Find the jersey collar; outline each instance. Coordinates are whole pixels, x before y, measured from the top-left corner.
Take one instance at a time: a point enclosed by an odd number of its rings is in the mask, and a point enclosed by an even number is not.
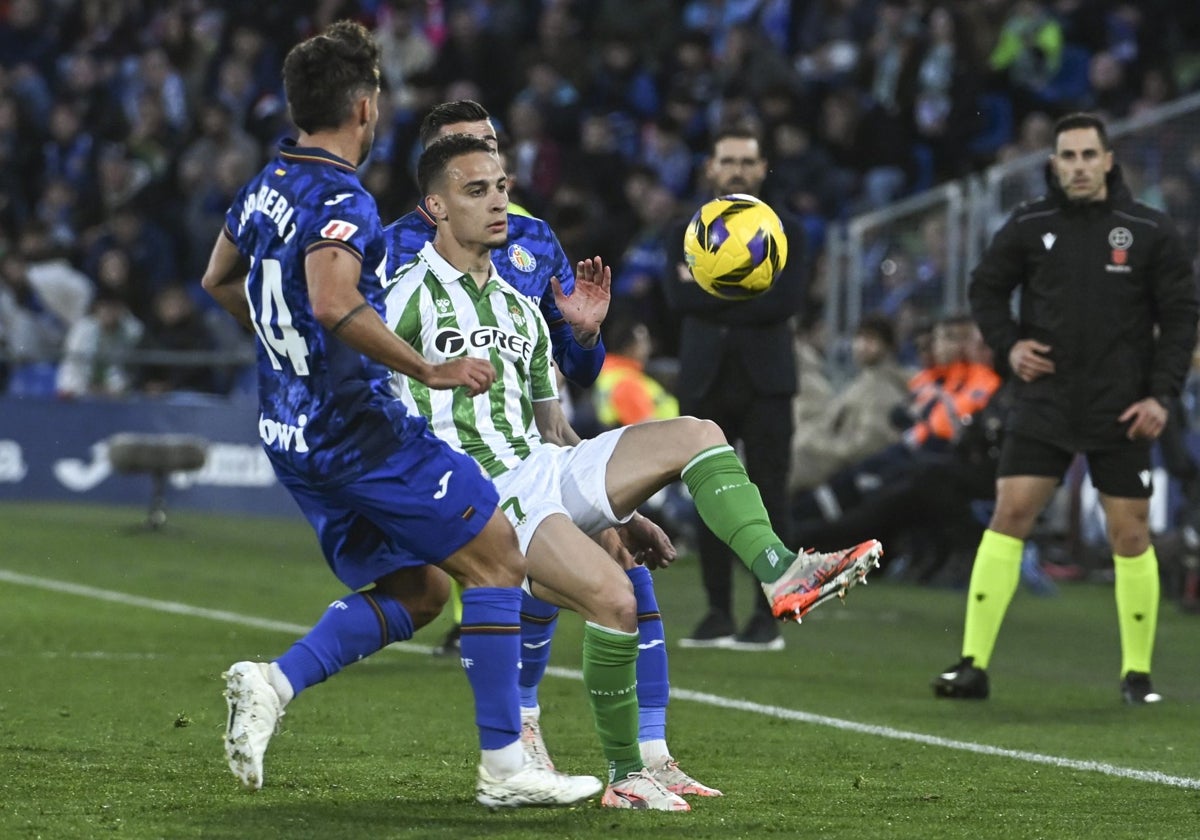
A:
[[[488,282],[484,285],[483,289],[478,291],[473,278],[451,265],[434,247],[433,242],[426,242],[421,251],[421,256],[443,286],[459,283],[466,289],[481,296],[490,292],[502,280],[493,263],[489,262],[490,272]]]
[[[280,143],[280,155],[285,161],[294,162],[309,162],[324,163],[349,172],[356,172],[357,168],[348,161],[323,149],[316,147],[299,147],[294,138],[285,138]]]

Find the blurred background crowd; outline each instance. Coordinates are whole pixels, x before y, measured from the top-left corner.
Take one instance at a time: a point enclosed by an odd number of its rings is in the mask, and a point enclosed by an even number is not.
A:
[[[344,16],[374,29],[384,52],[380,132],[363,176],[387,222],[409,210],[417,198],[412,173],[419,119],[437,101],[473,97],[488,106],[504,133],[521,203],[551,222],[571,258],[600,253],[616,267],[616,295],[641,300],[660,357],[674,353],[674,331],[659,302],[666,222],[706,197],[698,167],[714,129],[734,121],[760,126],[771,167],[763,198],[803,218],[812,255],[819,254],[826,225],[1014,155],[1048,146],[1052,117],[1082,107],[1119,119],[1200,86],[1200,5],[1160,0],[1142,2],[997,0],[957,3],[917,0],[319,0],[247,3],[230,0],[7,0],[0,4],[0,244],[4,315],[0,329],[10,363],[58,358],[73,326],[86,316],[98,322],[73,340],[135,343],[152,350],[219,347],[234,339],[204,315],[198,280],[232,194],[290,130],[281,90],[280,65],[289,45]],[[79,370],[52,386],[44,366],[19,387],[71,393],[188,387],[221,392],[237,380],[209,367],[178,374],[151,367],[79,380]],[[13,307],[39,316],[23,326]],[[805,317],[819,317],[819,298]]]
[[[291,131],[279,76],[289,46],[340,18],[354,18],[374,31],[383,50],[381,118],[374,148],[361,173],[387,224],[418,200],[413,176],[420,119],[437,102],[466,98],[481,101],[496,118],[520,203],[552,224],[570,258],[601,254],[614,267],[614,294],[640,321],[638,356],[651,365],[677,353],[677,326],[662,301],[661,282],[670,272],[666,231],[710,195],[701,167],[715,131],[734,122],[759,129],[770,168],[762,198],[802,220],[808,262],[819,264],[828,226],[1002,161],[1049,149],[1054,118],[1084,108],[1114,120],[1136,115],[1200,88],[1200,3],[1171,0],[945,0],[261,0],[0,0],[0,393],[61,398],[168,392],[245,393],[254,387],[244,362],[249,342],[200,293],[199,278],[234,193]],[[867,322],[859,368],[894,363],[893,306],[883,285],[865,309],[887,316]],[[1181,172],[1192,218],[1200,218],[1200,142]],[[816,379],[800,389],[818,413],[835,395],[820,380],[819,361],[801,368]],[[927,267],[944,248],[944,230],[932,223],[917,248]],[[800,334],[822,319],[822,284],[814,282]],[[932,360],[906,344],[900,380]],[[924,270],[883,254],[879,276]],[[830,455],[820,440],[805,439],[797,450]],[[178,351],[196,351],[193,363],[179,363]]]

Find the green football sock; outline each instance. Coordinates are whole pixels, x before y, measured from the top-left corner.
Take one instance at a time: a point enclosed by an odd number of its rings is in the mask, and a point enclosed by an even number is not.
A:
[[[1150,673],[1160,595],[1160,585],[1156,553],[1152,546],[1136,557],[1114,556],[1115,578],[1115,592],[1122,656],[1121,675],[1131,671]]]
[[[751,481],[731,446],[723,445],[709,448],[696,455],[683,469],[681,475],[692,497],[699,515],[712,532],[735,552],[745,566],[763,583],[773,582],[783,575],[796,555],[786,547],[773,529],[758,489]]]
[[[638,705],[636,691],[636,667],[639,637],[637,633],[625,633],[586,621],[583,645],[583,678],[604,755],[609,765],[609,783],[642,769],[643,765],[638,742]]]
[[[986,670],[1005,614],[1019,583],[1023,541],[989,529],[984,531],[973,565],[968,594],[962,653],[963,657],[974,657],[974,666]]]

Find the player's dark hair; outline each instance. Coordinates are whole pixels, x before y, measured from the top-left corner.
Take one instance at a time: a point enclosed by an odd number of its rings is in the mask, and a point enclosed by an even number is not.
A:
[[[1092,114],[1077,112],[1062,117],[1055,123],[1053,133],[1056,149],[1058,137],[1066,131],[1091,128],[1096,131],[1102,147],[1106,151],[1111,151],[1111,146],[1105,124],[1100,118]]]
[[[338,128],[351,118],[356,101],[361,97],[371,95],[379,86],[379,49],[369,31],[359,23],[343,20],[330,25],[323,32],[304,41],[292,48],[286,56],[283,67],[285,93],[293,122],[306,133]]]
[[[422,121],[419,131],[419,138],[423,148],[428,148],[444,126],[466,122],[477,122],[488,120],[492,117],[483,105],[473,100],[459,100],[440,104],[431,109]]]
[[[422,195],[430,195],[433,186],[445,173],[451,160],[459,156],[474,152],[483,152],[491,155],[491,147],[486,141],[470,135],[462,134],[453,134],[427,147],[418,160],[417,171],[418,186]]]

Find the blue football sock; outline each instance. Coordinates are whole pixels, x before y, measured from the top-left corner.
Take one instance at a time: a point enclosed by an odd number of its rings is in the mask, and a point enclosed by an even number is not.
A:
[[[538,706],[538,686],[548,665],[551,651],[551,640],[556,629],[559,609],[524,592],[521,607],[521,669],[519,677],[520,704],[522,708],[534,708]]]
[[[462,594],[463,611],[461,642],[461,658],[475,698],[476,719],[482,750],[500,749],[518,740],[520,729],[519,697],[517,681],[521,647],[519,616],[522,592],[519,587],[478,587],[465,590]]]
[[[637,663],[637,695],[639,706],[639,741],[666,740],[666,710],[669,698],[668,660],[663,623],[657,602],[651,574],[645,566],[637,566],[626,572],[633,585],[638,614],[639,648]]]
[[[413,635],[413,622],[402,603],[391,597],[377,593],[355,593],[332,603],[314,627],[285,653],[277,659],[276,663],[297,694],[309,687],[319,683],[356,661],[372,654],[393,642],[407,640]]]

